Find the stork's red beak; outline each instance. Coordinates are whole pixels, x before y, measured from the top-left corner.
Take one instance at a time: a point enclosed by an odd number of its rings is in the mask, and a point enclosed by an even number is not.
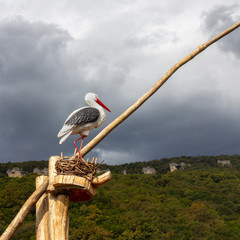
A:
[[[108,111],[111,112],[110,109],[108,109],[97,97],[96,101],[97,103]]]

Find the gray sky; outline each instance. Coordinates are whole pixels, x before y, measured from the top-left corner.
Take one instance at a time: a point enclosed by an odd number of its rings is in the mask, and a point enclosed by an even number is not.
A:
[[[84,143],[85,144],[95,137],[101,130],[130,106],[147,91],[176,63],[203,43],[240,20],[240,6],[237,0],[210,0],[180,1],[175,0],[97,1],[67,0],[37,1],[30,0],[8,1],[0,0],[0,140],[1,162],[36,160],[46,160],[53,155],[65,154],[71,156],[74,150],[73,142],[76,136],[72,136],[62,145],[58,144],[59,140],[56,136],[67,116],[74,110],[85,105],[84,97],[87,92],[97,93],[99,97],[111,110],[103,126],[92,131]],[[108,164],[119,164],[127,162],[142,161],[185,155],[205,155],[240,154],[240,126],[239,115],[240,96],[239,92],[240,82],[240,28],[234,32],[217,42],[179,70],[143,105],[135,113],[112,132],[86,156],[91,157],[96,156]]]

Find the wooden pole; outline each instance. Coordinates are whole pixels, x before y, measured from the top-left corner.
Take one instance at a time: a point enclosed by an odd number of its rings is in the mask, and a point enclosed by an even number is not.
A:
[[[52,193],[48,193],[49,205],[49,232],[50,240],[68,240],[69,238],[69,218],[68,213],[69,199],[69,195],[67,194],[58,194],[56,195]],[[54,182],[55,178],[57,175],[56,169],[55,167],[56,161],[60,159],[60,157],[58,156],[54,156],[49,159],[49,186],[51,186]],[[46,239],[41,239],[44,240]]]
[[[49,221],[48,219],[49,215],[49,211],[48,194],[45,192],[36,204],[36,240],[48,240],[50,239],[49,234]],[[48,180],[48,177],[46,176],[40,176],[36,178],[36,189],[38,189],[42,183],[46,180]]]
[[[29,198],[24,204],[18,213],[10,224],[4,232],[0,238],[0,240],[7,240],[11,239],[18,229],[23,221],[29,213],[39,199],[46,190],[48,185],[48,180],[45,180],[41,185]]]
[[[130,107],[123,113],[111,123],[106,127],[90,142],[81,150],[81,155],[84,156],[90,151],[101,141],[114,129],[128,117],[134,112],[147,100],[173,75],[178,69],[196,56],[203,51],[212,44],[236,29],[240,26],[240,20],[239,22],[235,24],[215,37],[203,44],[197,47],[197,49],[181,60],[170,69],[167,72],[155,85],[140,98]]]

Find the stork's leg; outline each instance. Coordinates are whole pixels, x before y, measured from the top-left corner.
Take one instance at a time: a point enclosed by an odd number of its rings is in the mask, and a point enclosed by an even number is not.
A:
[[[74,145],[77,150],[80,156],[80,152],[76,144],[76,142],[80,140],[82,137],[79,138],[74,141]]]
[[[74,145],[77,150],[79,154],[78,157],[79,159],[83,159],[81,155],[81,152],[83,141],[85,137],[81,137],[79,138],[74,141]],[[79,150],[76,144],[76,142],[80,140],[81,139],[82,139],[80,147],[80,148]]]

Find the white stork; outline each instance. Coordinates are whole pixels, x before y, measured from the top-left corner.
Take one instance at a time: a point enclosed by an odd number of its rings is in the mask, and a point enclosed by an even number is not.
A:
[[[103,108],[105,108],[107,111],[112,112],[99,100],[97,95],[93,93],[87,93],[85,97],[85,101],[90,106],[86,106],[78,109],[72,112],[67,118],[57,136],[60,138],[59,144],[61,144],[66,141],[67,138],[71,135],[80,134],[81,137],[75,140],[74,144],[79,153],[79,157],[82,158],[80,153],[81,151],[82,145],[84,138],[88,136],[91,130],[100,126],[104,123],[106,116],[105,112]],[[81,143],[80,150],[78,149],[75,142],[81,139],[82,139]]]

